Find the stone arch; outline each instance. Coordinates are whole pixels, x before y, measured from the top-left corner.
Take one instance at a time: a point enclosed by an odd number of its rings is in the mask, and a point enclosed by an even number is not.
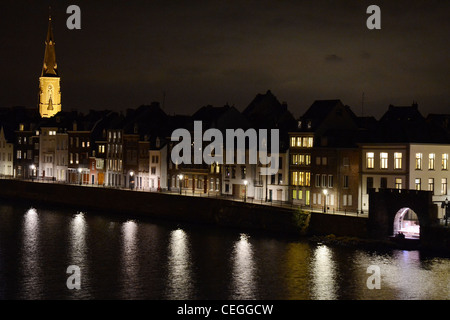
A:
[[[369,191],[369,212],[368,231],[370,236],[374,238],[381,238],[385,239],[394,235],[394,223],[398,212],[403,208],[407,208],[415,213],[419,222],[421,234],[424,228],[428,228],[437,217],[437,212],[436,207],[432,201],[432,193],[428,191],[423,191],[399,189],[383,189]]]
[[[410,207],[404,207],[397,211],[394,217],[393,228],[393,235],[395,236],[401,234],[407,238],[420,238],[420,222],[419,217]]]

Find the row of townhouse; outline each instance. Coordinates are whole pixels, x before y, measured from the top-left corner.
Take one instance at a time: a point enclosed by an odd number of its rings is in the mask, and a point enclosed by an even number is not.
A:
[[[148,190],[169,190],[179,192],[207,195],[225,195],[236,198],[245,198],[263,201],[288,201],[289,176],[288,151],[285,145],[281,144],[282,151],[279,155],[279,170],[269,177],[261,174],[262,165],[245,162],[244,164],[217,162],[210,164],[178,164],[172,162],[171,155],[174,144],[170,137],[174,129],[181,128],[192,129],[193,121],[203,121],[203,132],[209,128],[218,128],[223,132],[230,128],[238,128],[247,129],[256,127],[252,115],[248,116],[227,105],[219,108],[210,106],[203,107],[192,116],[167,116],[156,103],[149,106],[141,106],[135,110],[129,109],[125,115],[108,111],[92,112],[85,116],[72,112],[61,112],[51,118],[29,117],[22,118],[13,131],[12,138],[2,143],[0,133],[0,149],[4,145],[9,146],[9,175],[16,178],[46,180],[78,184],[85,184]],[[286,105],[280,103],[269,91],[265,94],[258,95],[249,106],[256,116],[262,114],[258,108],[262,105],[272,113],[263,119],[282,119],[275,125],[282,128],[284,119],[295,121],[288,111]],[[273,125],[256,119],[264,128],[269,128]],[[6,165],[2,161],[2,155],[0,150],[0,168]],[[10,119],[21,118],[13,114]]]
[[[425,118],[419,113],[417,104],[405,107],[390,106],[384,116],[378,121],[373,118],[365,118],[357,117],[348,106],[343,105],[339,100],[315,101],[299,120],[297,129],[290,132],[290,196],[293,202],[314,209],[326,211],[336,211],[369,212],[369,190],[382,188],[423,190],[433,192],[433,202],[440,207],[442,202],[449,197],[447,185],[450,178],[449,165],[450,145],[447,125],[437,125],[429,119],[437,115]]]

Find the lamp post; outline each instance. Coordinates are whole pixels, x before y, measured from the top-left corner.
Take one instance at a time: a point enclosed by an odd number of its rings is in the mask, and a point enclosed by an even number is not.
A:
[[[444,217],[443,217],[445,220],[445,226],[448,226],[448,220],[447,220],[449,215],[448,212],[448,208],[449,202],[447,196],[446,198],[441,204],[441,208],[444,208]]]
[[[130,177],[129,184],[130,190],[133,190],[134,188],[134,171],[130,171],[129,173]]]
[[[31,166],[30,164],[31,174],[31,178],[33,182],[34,180],[34,176],[36,167],[33,163]]]
[[[328,191],[329,190],[325,189],[323,190],[324,198],[324,207],[323,212],[326,213],[327,211],[327,205],[326,203]]]
[[[179,174],[178,176],[179,180],[179,192],[181,196],[182,190],[182,184],[183,174]]]
[[[82,183],[82,177],[81,176],[82,170],[83,169],[79,168],[77,170],[79,174],[79,185],[83,184]]]
[[[246,180],[244,180],[245,191],[244,198],[244,202],[246,202],[247,194],[247,187],[248,181]]]

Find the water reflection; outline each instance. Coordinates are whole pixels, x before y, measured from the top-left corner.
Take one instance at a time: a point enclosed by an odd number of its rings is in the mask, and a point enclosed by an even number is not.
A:
[[[193,286],[191,261],[188,236],[185,231],[181,229],[178,229],[171,231],[169,239],[168,271],[169,271],[168,277],[167,298],[170,299],[193,299]]]
[[[37,210],[19,206],[14,209],[0,205],[0,280],[0,297],[7,299],[60,299],[83,298],[106,299],[116,298],[131,299],[228,299],[381,299],[385,300],[406,299],[450,299],[449,281],[450,259],[424,256],[418,251],[392,250],[384,253],[351,248],[319,246],[306,241],[279,240],[256,235],[252,237],[230,231],[207,228],[195,233],[142,221],[118,222],[116,218],[98,218],[94,214]],[[68,290],[65,284],[68,277],[65,271],[70,264],[80,265],[81,273],[81,290]],[[370,290],[367,286],[367,268],[372,265],[379,266],[381,273],[381,289]]]
[[[137,234],[138,226],[135,221],[129,220],[122,224],[121,230],[122,238],[122,248],[121,252],[122,264],[122,285],[124,292],[123,296],[132,299],[136,298],[137,289],[139,286],[139,268],[138,253],[139,251],[137,243]]]
[[[255,280],[255,262],[254,262],[252,246],[246,234],[240,234],[240,240],[235,243],[232,258],[233,265],[232,278],[232,286],[231,299],[256,299]]]
[[[84,213],[79,212],[72,218],[70,226],[71,233],[70,242],[70,251],[71,263],[79,266],[85,263],[86,257],[86,250],[87,252],[86,243],[86,227],[87,229]]]
[[[22,273],[23,280],[22,285],[23,287],[21,291],[24,299],[35,299],[40,298],[42,293],[41,290],[42,286],[40,285],[41,279],[41,272],[39,250],[39,217],[36,209],[30,207],[25,214],[23,220],[22,259]]]
[[[312,299],[325,300],[333,300],[337,298],[336,293],[337,293],[336,272],[335,263],[331,249],[324,245],[322,245],[316,248],[311,262],[312,284],[311,292],[312,294]]]
[[[87,254],[88,250],[86,242],[87,226],[85,218],[85,214],[83,212],[79,212],[73,216],[70,225],[70,240],[69,238],[70,246],[70,261],[69,259],[70,265],[74,265],[80,267],[81,280],[80,278],[81,283],[80,286],[82,291],[75,290],[71,293],[74,297],[78,297],[78,294],[86,294],[90,288],[89,277],[89,272],[88,259]]]
[[[285,282],[286,291],[287,295],[287,299],[309,299],[309,293],[310,281],[308,277],[310,254],[309,246],[304,243],[291,243],[286,246],[286,259],[284,264]]]

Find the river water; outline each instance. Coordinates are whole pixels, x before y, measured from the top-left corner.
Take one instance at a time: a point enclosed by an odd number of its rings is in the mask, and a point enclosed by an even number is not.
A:
[[[450,259],[443,257],[426,257],[418,251],[395,250],[387,252],[372,252],[353,248],[333,247],[297,239],[280,238],[207,226],[178,225],[165,222],[157,222],[95,212],[80,212],[70,209],[46,209],[23,204],[0,203],[0,299],[240,299],[310,300],[373,299],[450,299]],[[68,289],[68,283],[79,283],[80,289]],[[368,289],[368,282],[374,284],[379,283],[379,288]],[[76,266],[80,272],[67,271],[68,266]]]

